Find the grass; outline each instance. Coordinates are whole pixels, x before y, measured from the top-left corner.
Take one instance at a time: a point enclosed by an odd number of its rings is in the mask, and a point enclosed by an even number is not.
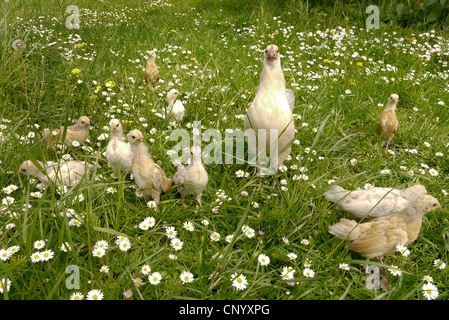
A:
[[[448,272],[433,265],[436,259],[448,263],[448,210],[426,214],[419,238],[407,248],[412,252],[407,258],[397,253],[384,258],[384,266],[396,265],[402,272],[402,276],[387,275],[390,282],[387,290],[368,290],[360,266],[364,261],[361,256],[344,248],[346,243],[327,233],[328,227],[346,215],[324,199],[323,193],[333,180],[346,188],[362,188],[366,185],[400,187],[421,183],[447,208],[448,164],[447,112],[449,104],[447,31],[403,28],[393,21],[382,23],[380,30],[364,29],[365,10],[355,3],[318,6],[303,2],[251,1],[134,1],[126,6],[120,1],[96,2],[82,1],[20,1],[2,2],[0,66],[0,187],[14,185],[18,188],[0,198],[12,197],[14,202],[1,208],[0,250],[19,245],[19,251],[0,263],[0,278],[11,279],[11,288],[0,296],[4,299],[68,299],[74,291],[86,294],[93,289],[102,290],[105,299],[124,299],[123,292],[131,288],[135,299],[425,299],[421,289],[426,274],[432,277],[442,299],[448,299]],[[167,153],[176,143],[168,138],[175,127],[161,116],[167,91],[175,86],[180,92],[188,113],[180,127],[190,131],[193,121],[200,121],[203,129],[243,129],[242,116],[254,97],[262,65],[261,49],[273,42],[280,47],[287,87],[295,90],[296,100],[294,112],[298,143],[293,144],[291,158],[277,178],[279,188],[285,178],[286,191],[273,187],[273,178],[253,176],[251,167],[246,164],[206,164],[210,179],[200,209],[191,198],[185,211],[175,189],[165,194],[155,210],[137,196],[130,177],[114,178],[103,154],[108,141],[105,127],[113,116],[123,121],[125,133],[136,127],[143,131],[151,153],[170,177],[176,171]],[[88,115],[94,124],[87,146],[73,152],[77,158],[101,163],[93,178],[61,195],[51,185],[35,198],[38,182],[17,175],[18,167],[25,158],[54,161],[62,157],[60,153],[46,150],[40,134],[45,127],[55,128],[82,115]],[[399,93],[398,115],[401,127],[390,146],[391,154],[383,149],[375,130],[375,120],[391,92]],[[153,93],[143,83],[145,51],[156,48],[162,81]],[[54,258],[34,264],[29,257],[38,250],[32,246],[36,240],[46,240],[45,249],[53,250]],[[80,29],[67,29],[65,7],[74,4],[80,7]],[[68,289],[66,268],[73,265],[79,268],[79,289]],[[163,275],[160,284],[152,286],[140,270],[145,264]],[[174,226],[183,245],[180,251],[174,251],[165,230],[166,226]],[[102,258],[92,256],[92,247],[100,240],[108,241],[109,247]],[[231,279],[234,274],[247,276],[248,287],[242,291],[234,289]],[[132,248],[122,252],[116,243],[117,236],[128,236]],[[59,214],[72,208],[79,216],[80,226],[72,226],[72,218]],[[281,278],[283,266],[295,269],[294,280],[286,281]],[[147,217],[155,217],[155,226],[142,231],[138,225]],[[178,276],[187,269],[196,279],[184,285]],[[305,261],[311,261],[315,276],[310,278],[303,275]],[[27,49],[15,51],[10,44],[17,39],[24,41]],[[270,256],[271,263],[264,267],[257,261],[260,253]],[[244,224],[254,230],[255,236],[250,239],[241,231]],[[183,228],[184,222],[191,222],[195,228],[193,232]],[[135,287],[132,279],[143,278],[144,285]],[[71,251],[60,251],[62,243],[70,243]],[[237,178],[238,169],[251,174],[247,177]],[[220,234],[219,242],[209,239],[214,231]],[[338,267],[340,263],[347,263],[351,270],[345,271]],[[432,167],[440,173],[434,177],[428,172]],[[287,253],[296,253],[297,259],[289,260]],[[110,269],[108,273],[99,272],[104,264]],[[232,233],[234,238],[229,244],[224,238]],[[106,191],[107,187],[115,188],[113,194]],[[203,148],[211,142],[202,141]]]

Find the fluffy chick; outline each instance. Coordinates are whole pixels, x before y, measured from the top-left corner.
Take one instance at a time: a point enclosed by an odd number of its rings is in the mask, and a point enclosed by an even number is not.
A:
[[[201,148],[198,146],[193,146],[190,150],[190,161],[189,165],[185,168],[181,163],[178,167],[177,171],[173,177],[173,181],[174,185],[177,185],[182,198],[183,208],[186,210],[187,206],[184,201],[185,197],[189,195],[194,195],[199,206],[201,206],[201,198],[203,190],[206,188],[209,179],[206,171],[201,161]]]
[[[81,116],[74,125],[68,126],[65,133],[64,144],[70,147],[74,147],[73,143],[76,141],[80,143],[84,143],[88,139],[89,135],[89,131],[91,124],[90,119],[86,116]],[[47,142],[47,148],[53,148],[57,143],[61,143],[64,136],[64,127],[51,131],[48,129],[44,129],[44,136]]]
[[[397,245],[407,245],[416,240],[419,235],[422,224],[422,219],[425,213],[435,210],[443,210],[437,199],[429,195],[424,195],[412,205],[399,212],[394,213],[390,215],[376,218],[368,222],[360,223],[360,224],[355,221],[346,219],[340,219],[340,222],[329,227],[329,232],[341,239],[348,239],[349,241],[347,248],[360,254],[367,259],[377,258],[381,261],[384,256],[394,251]]]
[[[106,148],[106,157],[108,161],[111,165],[114,170],[119,171],[125,174],[129,173],[131,171],[132,163],[132,154],[130,144],[125,142],[122,125],[118,119],[112,119],[109,123],[109,127],[111,135],[111,138]]]
[[[185,109],[181,101],[175,99],[180,95],[180,92],[176,89],[171,89],[167,94],[166,98],[168,103],[168,105],[166,111],[167,116],[169,116],[173,114],[174,119],[179,122],[183,120],[185,113]]]
[[[157,203],[159,203],[161,193],[166,192],[170,189],[173,184],[172,179],[168,178],[167,177],[163,169],[153,161],[143,140],[143,135],[141,131],[136,128],[128,133],[128,142],[130,143],[131,149],[133,155],[131,173],[133,174],[133,178],[138,188],[141,189],[145,198],[152,198]]]
[[[40,180],[42,184],[47,185],[53,183],[57,186],[72,186],[78,183],[82,178],[84,176],[89,174],[90,170],[92,170],[96,167],[83,161],[72,161],[64,162],[45,167],[42,161],[37,161],[42,169],[43,170],[38,169],[36,165],[31,160],[27,160],[22,163],[19,169],[19,174],[24,175],[29,175],[34,176]]]
[[[153,51],[147,51],[148,57],[149,57],[146,66],[144,74],[145,81],[150,84],[153,88],[159,80],[159,71],[158,67],[155,62],[156,56],[155,52]]]
[[[383,111],[379,115],[377,119],[377,131],[384,141],[383,142],[383,146],[388,149],[389,144],[398,130],[399,124],[396,114],[396,109],[399,97],[397,94],[391,94],[388,99],[387,103]]]
[[[375,187],[362,190],[355,190],[349,191],[337,185],[332,185],[327,192],[324,193],[326,199],[335,203],[337,209],[347,212],[358,218],[367,218],[384,216],[396,212],[402,211],[411,205],[414,201],[427,193],[426,188],[422,185],[418,184],[404,189]]]

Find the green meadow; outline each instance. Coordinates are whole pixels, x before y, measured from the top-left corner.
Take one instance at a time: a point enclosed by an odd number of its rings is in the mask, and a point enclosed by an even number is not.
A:
[[[448,299],[449,197],[449,44],[444,22],[431,24],[401,23],[394,6],[377,1],[380,11],[380,28],[366,29],[366,5],[353,0],[325,4],[305,1],[223,1],[190,0],[120,1],[12,0],[0,3],[0,233],[0,300],[36,300],[101,299],[108,300],[217,299],[294,300],[383,299],[428,300],[423,285],[433,284],[437,291],[430,299]],[[136,128],[141,130],[152,157],[171,178],[177,170],[170,159],[170,151],[177,142],[169,138],[173,130],[186,129],[192,136],[194,123],[201,123],[201,133],[214,128],[225,134],[243,128],[243,118],[256,93],[263,64],[263,51],[271,42],[279,47],[287,87],[295,92],[294,120],[297,131],[290,156],[275,176],[258,176],[248,163],[204,163],[210,179],[202,198],[202,206],[196,206],[195,198],[187,198],[188,209],[184,210],[176,187],[162,195],[159,205],[144,199],[129,175],[117,174],[108,164],[104,153],[110,137],[108,122],[115,117],[122,122],[125,134]],[[362,266],[367,263],[362,256],[345,248],[347,243],[328,233],[328,227],[351,215],[338,210],[322,195],[333,182],[349,190],[376,187],[404,188],[420,182],[446,209],[425,214],[419,239],[407,246],[408,256],[396,251],[380,261],[370,260],[369,265],[383,268],[388,283],[385,288],[370,288]],[[17,174],[21,163],[28,159],[51,161],[77,159],[99,164],[87,180],[63,190],[51,185],[44,187],[37,178]],[[66,126],[85,114],[93,123],[88,141],[76,149],[47,149],[42,129]],[[397,111],[399,130],[386,151],[376,131],[376,119],[391,93],[399,94]],[[187,114],[180,124],[165,116],[167,91],[176,87]],[[155,52],[161,78],[153,91],[144,82],[144,71],[149,49]],[[202,138],[202,148],[212,145],[224,151],[224,140]],[[74,27],[74,7],[79,11],[79,29]]]

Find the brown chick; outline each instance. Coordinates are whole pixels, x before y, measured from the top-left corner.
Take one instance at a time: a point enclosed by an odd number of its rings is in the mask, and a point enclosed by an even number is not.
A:
[[[147,83],[150,82],[150,83],[153,89],[155,85],[159,80],[159,71],[157,65],[155,64],[156,54],[152,51],[147,51],[149,57],[145,70],[144,76]]]
[[[422,218],[425,213],[435,210],[441,210],[443,209],[437,199],[429,195],[424,195],[412,205],[405,209],[387,216],[379,217],[363,223],[357,223],[356,221],[345,219],[340,219],[340,222],[329,227],[329,232],[341,239],[348,239],[349,241],[347,248],[357,252],[367,259],[377,258],[381,261],[384,256],[394,251],[397,245],[407,245],[416,240],[420,232],[422,224]]]
[[[81,144],[87,140],[89,136],[89,129],[91,124],[90,119],[86,116],[81,116],[74,125],[68,126],[65,135],[64,143],[70,147],[74,147],[79,146],[74,142],[76,141]],[[47,142],[47,148],[53,148],[57,143],[61,143],[64,135],[64,127],[51,131],[48,129],[44,129],[44,135]]]
[[[384,141],[383,146],[388,149],[389,144],[398,130],[399,124],[397,117],[395,112],[399,97],[397,94],[391,94],[388,99],[387,103],[384,110],[380,113],[377,119],[377,131]]]
[[[166,192],[171,188],[173,184],[172,179],[168,178],[167,177],[163,169],[154,162],[151,157],[146,146],[143,141],[143,135],[141,131],[134,129],[128,133],[128,141],[130,144],[133,156],[131,172],[134,180],[138,188],[142,191],[145,198],[152,198],[157,203],[159,203],[161,193]]]

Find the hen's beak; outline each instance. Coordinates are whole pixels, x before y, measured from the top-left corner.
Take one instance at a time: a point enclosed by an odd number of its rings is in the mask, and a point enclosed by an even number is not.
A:
[[[274,46],[272,45],[270,45],[266,51],[266,54],[267,60],[272,61],[274,61],[276,59],[277,53]]]
[[[276,58],[276,52],[273,50],[268,50],[266,54],[267,60],[272,61],[274,61]]]

